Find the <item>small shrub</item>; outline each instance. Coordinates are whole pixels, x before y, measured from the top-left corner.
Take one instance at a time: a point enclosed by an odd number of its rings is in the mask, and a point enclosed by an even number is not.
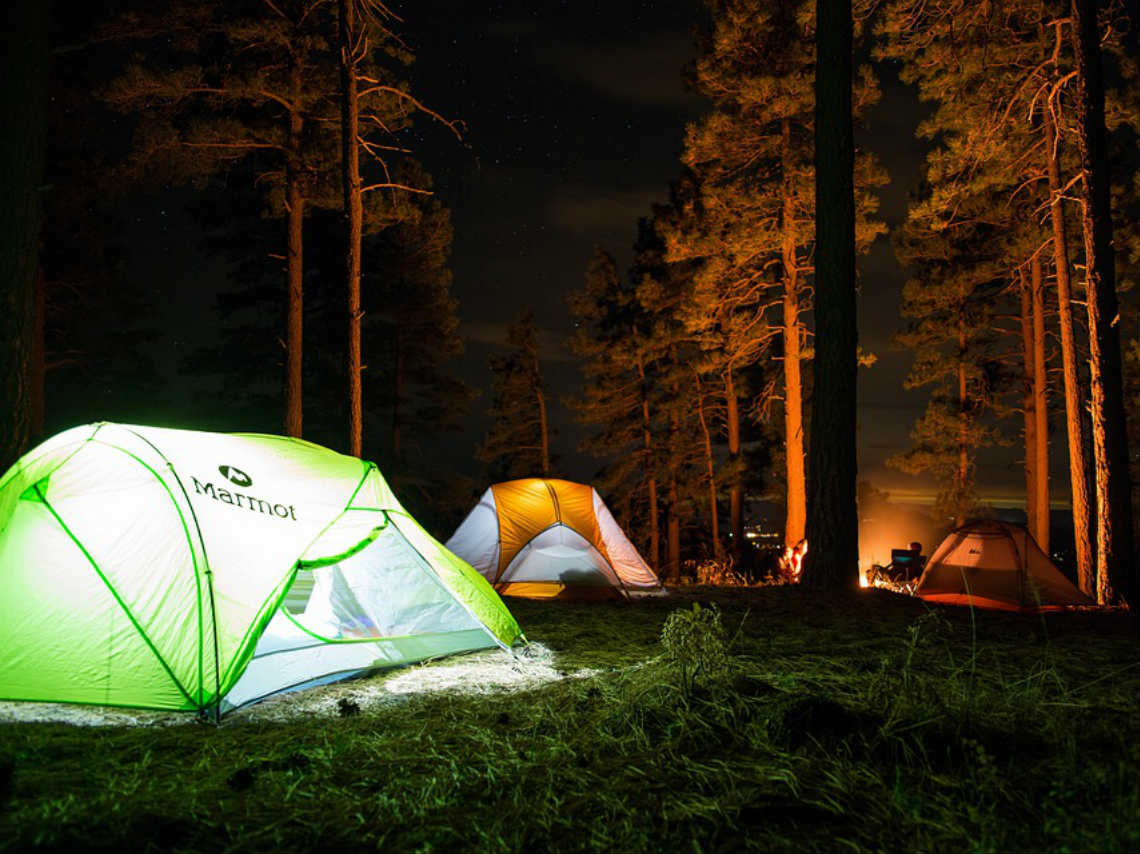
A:
[[[714,604],[705,609],[695,602],[690,610],[678,609],[669,614],[662,629],[661,640],[666,659],[677,669],[684,692],[687,696],[695,685],[702,685],[727,675],[732,670],[732,660],[728,648],[728,641],[722,622],[720,609]]]

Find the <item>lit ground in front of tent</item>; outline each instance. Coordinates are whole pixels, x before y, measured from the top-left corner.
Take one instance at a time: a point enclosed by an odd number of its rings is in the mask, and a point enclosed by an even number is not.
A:
[[[277,695],[233,712],[223,719],[226,726],[242,722],[280,722],[345,715],[347,709],[353,712],[378,710],[382,706],[402,702],[413,696],[445,692],[463,695],[505,693],[533,688],[566,678],[586,678],[598,672],[588,667],[565,673],[556,667],[554,653],[540,642],[518,647],[513,653],[497,648],[442,659]],[[197,718],[192,714],[65,704],[0,702],[0,723],[62,723],[83,726],[168,726],[195,723]]]

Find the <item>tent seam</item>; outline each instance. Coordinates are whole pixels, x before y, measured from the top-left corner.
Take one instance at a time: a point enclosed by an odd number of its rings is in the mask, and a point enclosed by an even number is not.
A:
[[[120,597],[114,587],[104,574],[97,563],[80,541],[76,538],[62,518],[36,485],[34,488],[40,500],[48,509],[70,539],[83,554],[144,641],[178,689],[189,702],[194,703],[194,699],[181,683],[124,601]]]
[[[135,436],[151,447],[166,464],[183,494],[191,514],[201,547],[210,605],[215,665],[215,721],[220,716],[220,667],[217,628],[217,614],[212,579],[213,574],[200,525],[192,502],[173,464],[154,443],[136,431],[123,425],[115,425]],[[199,709],[204,706],[200,703]]]

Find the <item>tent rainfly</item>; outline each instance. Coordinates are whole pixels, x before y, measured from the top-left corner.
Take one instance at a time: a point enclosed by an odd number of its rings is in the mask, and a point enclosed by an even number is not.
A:
[[[593,486],[555,479],[528,478],[496,484],[487,489],[479,501],[448,541],[447,547],[468,562],[502,594],[530,598],[604,598],[663,589],[660,580],[629,541]]]
[[[945,538],[932,555],[916,587],[916,595],[930,602],[1017,611],[1054,610],[1067,605],[1088,605],[1096,604],[1067,579],[1024,528],[999,521],[977,521],[956,529]]]
[[[521,635],[517,623],[485,580],[426,533],[399,503],[375,465],[297,439],[255,434],[221,434],[102,423],[72,428],[25,454],[0,480],[0,699],[68,702],[221,713],[284,689],[327,681],[356,672],[499,645],[509,647]]]

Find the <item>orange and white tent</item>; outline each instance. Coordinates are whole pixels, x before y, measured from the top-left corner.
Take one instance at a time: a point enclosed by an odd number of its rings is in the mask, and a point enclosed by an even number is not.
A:
[[[950,533],[933,553],[916,587],[916,595],[931,602],[1018,611],[1052,610],[1067,605],[1090,605],[1095,603],[1068,580],[1024,528],[997,521],[981,521],[968,524]]]
[[[554,479],[530,478],[496,484],[487,489],[480,500],[446,543],[447,548],[469,563],[489,581],[500,594],[533,598],[600,598],[661,590],[661,581],[629,541],[595,489],[589,485]]]

